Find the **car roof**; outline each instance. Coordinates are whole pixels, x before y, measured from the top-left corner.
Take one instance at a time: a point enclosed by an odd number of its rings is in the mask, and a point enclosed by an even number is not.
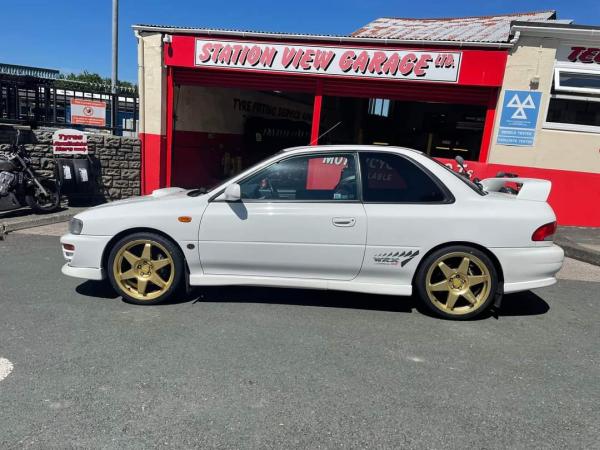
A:
[[[406,152],[421,154],[424,152],[409,148],[397,146],[373,145],[367,145],[347,144],[345,145],[327,145],[301,146],[293,147],[282,150],[280,153],[284,153],[288,154],[293,153],[298,153],[306,151],[319,152],[362,151],[380,152],[401,153],[408,153]]]

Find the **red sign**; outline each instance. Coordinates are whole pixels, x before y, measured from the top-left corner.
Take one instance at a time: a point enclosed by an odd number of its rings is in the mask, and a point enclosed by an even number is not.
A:
[[[450,83],[473,86],[501,86],[507,57],[507,49],[480,49],[459,47],[449,48],[435,47],[433,43],[428,47],[392,45],[382,40],[382,44],[367,46],[348,38],[349,47],[333,44],[321,44],[290,39],[286,40],[271,41],[239,37],[231,40],[202,35],[180,35],[174,34],[170,42],[165,43],[164,64],[173,67],[200,68],[210,70],[225,70],[252,73],[274,73],[287,75],[319,76],[324,78],[367,79],[387,80],[391,83],[398,80]]]
[[[309,160],[306,185],[306,190],[331,190],[335,188],[340,181],[341,174],[344,168],[346,168],[348,164],[347,158],[343,156],[331,157],[313,158]]]
[[[102,101],[86,100],[87,99],[72,98],[70,102],[71,104],[71,123],[76,124],[99,126],[106,126],[106,102]]]
[[[61,129],[54,132],[52,137],[53,145],[53,152],[55,155],[78,154],[88,155],[88,148],[87,137],[82,131],[71,129]]]

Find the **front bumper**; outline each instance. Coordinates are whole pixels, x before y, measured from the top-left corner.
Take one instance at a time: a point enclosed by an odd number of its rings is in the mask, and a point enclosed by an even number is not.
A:
[[[62,273],[69,276],[98,280],[104,279],[105,274],[102,268],[102,259],[105,248],[112,236],[102,236],[80,235],[66,234],[60,238],[61,244],[71,244],[76,248],[70,251],[63,249],[63,255],[68,262],[62,267]]]
[[[556,283],[555,274],[561,269],[564,259],[564,251],[557,245],[553,244],[548,246],[531,247],[523,248],[493,248],[492,251],[497,257],[501,264],[504,276],[504,292],[508,293],[521,291],[548,286]]]
[[[104,270],[101,268],[94,268],[72,267],[67,263],[62,266],[61,272],[65,275],[77,278],[82,278],[92,280],[103,280],[105,277]]]

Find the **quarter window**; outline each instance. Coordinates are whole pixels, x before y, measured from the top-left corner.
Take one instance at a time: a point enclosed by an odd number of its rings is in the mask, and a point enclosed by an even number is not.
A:
[[[276,163],[256,173],[240,183],[242,199],[249,200],[292,201],[357,201],[357,183],[355,159],[353,154],[340,153],[314,156],[301,156],[289,158]]]
[[[368,202],[397,203],[438,203],[446,201],[446,196],[437,183],[422,169],[405,157],[386,153],[360,153],[362,186],[363,190],[363,201]]]

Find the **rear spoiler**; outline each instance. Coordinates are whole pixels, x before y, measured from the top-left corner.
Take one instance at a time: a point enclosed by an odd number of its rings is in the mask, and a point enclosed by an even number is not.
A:
[[[542,202],[547,200],[551,190],[552,183],[548,180],[529,178],[488,178],[481,181],[482,184],[485,191],[493,192],[497,192],[508,183],[515,183],[521,186],[516,196],[517,199],[523,200],[540,201]]]

